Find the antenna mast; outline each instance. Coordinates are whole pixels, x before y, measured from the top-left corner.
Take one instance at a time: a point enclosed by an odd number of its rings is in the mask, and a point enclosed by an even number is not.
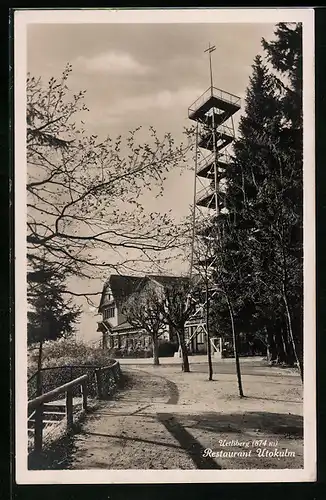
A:
[[[211,56],[212,52],[216,50],[216,46],[215,45],[211,46],[209,42],[209,47],[204,51],[205,53],[208,52],[209,58],[210,75],[211,89],[211,95],[213,95],[213,80],[212,65]]]

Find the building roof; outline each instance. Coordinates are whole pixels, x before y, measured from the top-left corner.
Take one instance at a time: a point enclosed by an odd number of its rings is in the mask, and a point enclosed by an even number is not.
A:
[[[189,277],[181,276],[176,276],[156,275],[147,275],[146,277],[151,280],[153,280],[157,282],[163,286],[167,286],[176,283],[183,281],[187,283],[189,281]]]
[[[139,277],[124,275],[116,275],[112,274],[106,282],[103,287],[101,298],[99,306],[99,311],[104,306],[112,302],[113,301],[107,299],[107,289],[110,288],[113,296],[116,303],[120,303],[126,299],[129,295],[135,291],[140,284],[144,277]]]
[[[133,326],[127,321],[126,321],[117,326],[112,328],[111,332],[112,334],[117,333],[121,334],[126,333],[139,333],[143,331],[143,329],[141,328],[137,328]]]
[[[189,281],[189,277],[185,276],[161,275],[148,275],[140,276],[120,275],[112,274],[104,285],[99,306],[99,312],[103,306],[109,305],[112,301],[107,298],[107,289],[110,288],[115,302],[120,304],[124,301],[133,293],[140,289],[142,285],[149,281],[154,281],[164,287],[181,281],[186,283]]]
[[[120,302],[124,300],[131,294],[137,290],[144,278],[145,277],[139,277],[123,275],[111,275],[109,279],[109,285],[113,294],[115,301]]]

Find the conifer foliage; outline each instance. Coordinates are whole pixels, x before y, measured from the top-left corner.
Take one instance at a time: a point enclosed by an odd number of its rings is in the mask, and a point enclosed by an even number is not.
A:
[[[298,365],[302,376],[303,342],[302,320],[303,312],[303,217],[302,147],[302,29],[300,24],[281,24],[276,25],[274,42],[262,41],[266,57],[257,56],[252,67],[252,73],[246,95],[244,112],[239,125],[239,137],[235,143],[233,160],[227,171],[227,191],[224,200],[226,212],[218,217],[212,229],[217,234],[216,243],[217,263],[215,280],[223,288],[220,300],[215,302],[213,314],[216,322],[227,329],[231,306],[233,313],[233,329],[237,339],[240,333],[248,332],[257,336],[265,343],[270,361]]]
[[[67,297],[66,293],[67,287],[65,283],[65,276],[57,271],[43,265],[28,272],[29,288],[29,302],[31,309],[28,313],[28,343],[42,342],[46,340],[55,340],[59,338],[73,335],[81,313],[80,308],[73,303],[71,299]]]

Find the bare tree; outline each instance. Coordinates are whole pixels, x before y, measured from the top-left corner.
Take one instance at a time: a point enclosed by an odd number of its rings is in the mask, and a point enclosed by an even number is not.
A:
[[[130,324],[136,328],[142,329],[151,336],[153,348],[153,365],[159,365],[159,354],[158,350],[160,337],[166,329],[166,324],[162,312],[162,295],[152,285],[146,286],[146,285],[129,297],[123,304],[122,311]]]
[[[146,213],[140,199],[143,192],[148,189],[154,190],[154,196],[160,196],[163,192],[163,184],[168,170],[185,165],[186,153],[191,147],[190,143],[176,146],[173,137],[168,132],[160,139],[153,127],[149,128],[149,143],[138,144],[136,138],[140,128],[130,132],[124,141],[121,136],[113,140],[109,137],[103,139],[86,133],[83,115],[88,110],[84,103],[85,91],[74,95],[68,89],[67,82],[72,69],[68,64],[59,82],[52,77],[45,87],[41,80],[29,76],[27,80],[27,120],[28,206],[27,235],[28,259],[31,264],[38,263],[44,258],[54,268],[58,268],[68,276],[93,277],[97,271],[107,271],[109,263],[101,257],[104,251],[112,255],[111,268],[117,262],[114,270],[129,270],[135,261],[153,265],[154,254],[164,259],[176,246],[180,230],[174,225],[170,214]]]
[[[230,320],[233,343],[233,349],[235,361],[239,395],[240,397],[244,397],[240,364],[239,358],[238,335],[236,328],[234,306],[237,300],[244,301],[244,295],[235,293],[235,290],[243,284],[243,275],[242,262],[238,261],[230,250],[227,243],[227,238],[231,239],[236,237],[234,229],[232,216],[229,214],[218,218],[217,222],[211,230],[211,237],[215,244],[216,260],[214,268],[214,277],[216,284],[216,290],[219,294],[226,302]],[[232,268],[228,265],[232,262]]]
[[[200,282],[204,291],[207,329],[209,380],[212,380],[213,371],[212,366],[210,336],[210,309],[213,309],[213,315],[216,319],[218,305],[224,302],[228,311],[233,341],[233,347],[239,393],[240,397],[243,397],[243,392],[241,372],[239,357],[238,340],[233,303],[235,302],[234,288],[242,282],[242,276],[241,263],[236,261],[228,250],[226,243],[226,238],[233,234],[233,228],[230,217],[221,213],[218,218],[214,218],[207,221],[199,221],[193,248],[194,258],[194,262],[196,262],[196,269],[200,277]],[[230,258],[232,261],[232,268],[229,267]]]
[[[214,300],[216,293],[214,279],[212,279],[212,274],[214,269],[215,251],[215,246],[211,236],[207,233],[204,220],[200,220],[194,234],[194,239],[192,243],[192,259],[196,270],[196,274],[199,278],[201,286],[201,291],[198,290],[201,306],[201,310],[202,318],[205,322],[207,346],[208,376],[209,381],[213,380],[213,367],[212,360],[211,337],[211,325],[210,310],[211,300]]]
[[[188,277],[184,277],[168,281],[164,287],[164,295],[165,299],[162,308],[163,316],[173,332],[174,330],[177,336],[182,356],[182,370],[185,372],[190,372],[188,353],[185,338],[185,325],[193,313],[194,311],[194,302],[189,299],[194,295],[196,288],[196,282]]]

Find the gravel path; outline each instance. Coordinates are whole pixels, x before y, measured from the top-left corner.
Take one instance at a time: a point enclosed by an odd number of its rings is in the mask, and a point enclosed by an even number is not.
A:
[[[188,374],[181,373],[177,366],[146,367],[122,367],[128,379],[126,387],[117,394],[114,400],[102,403],[95,413],[91,414],[83,425],[82,432],[74,436],[69,468],[74,469],[195,469],[276,468],[303,468],[302,411],[302,397],[299,377],[285,371],[265,371],[258,367],[256,377],[253,373],[242,376],[246,398],[240,400],[237,395],[235,375],[227,373],[214,376],[215,381],[209,383],[205,374],[195,370]],[[225,451],[244,452],[244,446],[248,446],[249,456],[226,456]],[[257,439],[261,439],[260,449],[266,449],[265,456],[257,454]],[[225,454],[215,456],[206,449]],[[280,459],[279,452],[286,453]]]
[[[137,370],[123,370],[128,375],[129,381],[127,387],[116,396],[115,400],[105,404],[92,415],[88,419],[83,428],[83,433],[75,436],[73,458],[70,468],[79,469],[107,468],[112,469],[159,469],[176,468],[189,469],[194,468],[194,464],[164,425],[159,423],[154,413],[148,414],[148,410],[159,404],[168,405],[172,408],[178,402],[178,391],[176,386],[165,378]]]

